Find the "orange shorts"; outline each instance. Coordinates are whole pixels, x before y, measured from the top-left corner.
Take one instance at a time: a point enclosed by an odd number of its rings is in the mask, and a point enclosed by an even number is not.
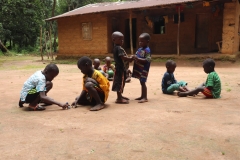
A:
[[[203,88],[205,89],[201,92],[208,98],[213,98],[213,96],[211,90],[207,89],[209,88]]]

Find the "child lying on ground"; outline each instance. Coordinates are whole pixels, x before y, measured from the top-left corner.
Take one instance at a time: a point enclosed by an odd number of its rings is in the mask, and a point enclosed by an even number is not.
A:
[[[76,106],[77,104],[82,105],[90,105],[94,106],[89,110],[92,111],[97,111],[102,109],[105,107],[104,104],[107,100],[109,92],[109,86],[110,86],[109,82],[106,78],[106,77],[101,74],[98,70],[93,69],[91,60],[89,57],[83,56],[85,57],[80,58],[77,64],[79,66],[78,67],[84,75],[83,78],[83,89],[79,97],[78,96],[72,104],[72,106]]]
[[[132,73],[130,69],[128,69],[126,73],[126,78],[125,82],[127,83],[131,82]]]
[[[180,97],[192,96],[196,95],[200,92],[201,92],[208,98],[220,98],[221,90],[221,82],[219,77],[217,73],[216,73],[214,69],[215,67],[215,63],[213,59],[209,58],[203,62],[203,64],[204,72],[208,74],[208,76],[206,82],[207,83],[204,83],[195,89],[190,91],[184,92],[179,92],[178,95]]]
[[[165,65],[166,65],[167,71],[164,75],[162,79],[162,92],[165,94],[173,94],[174,91],[179,91],[184,92],[188,91],[187,84],[186,82],[182,81],[177,82],[175,78],[173,73],[174,73],[176,67],[176,63],[172,60],[168,60]]]
[[[43,71],[38,71],[36,72],[25,82],[23,87],[21,91],[20,99],[19,103],[19,107],[24,107],[23,104],[25,103],[29,103],[29,109],[32,110],[36,111],[37,110],[45,110],[45,107],[39,105],[40,101],[46,103],[51,104],[55,104],[65,109],[69,106],[67,103],[61,103],[54,100],[46,95],[52,88],[53,86],[52,80],[58,75],[59,71],[58,67],[54,64],[48,64]]]

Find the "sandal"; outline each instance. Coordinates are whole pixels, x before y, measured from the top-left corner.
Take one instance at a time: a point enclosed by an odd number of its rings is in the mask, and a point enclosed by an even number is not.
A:
[[[29,107],[29,110],[32,111],[42,111],[46,109],[46,108],[40,105],[35,106],[37,107]]]

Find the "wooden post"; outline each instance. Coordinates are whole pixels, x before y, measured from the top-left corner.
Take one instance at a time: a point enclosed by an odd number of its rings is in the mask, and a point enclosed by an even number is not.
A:
[[[132,38],[133,40],[132,35],[132,11],[130,11],[129,22],[130,36],[130,44],[131,54],[133,54],[133,45]]]
[[[180,55],[179,42],[180,32],[179,34],[180,30],[180,17],[181,19],[180,14],[180,6],[178,6],[178,27],[177,40],[177,55],[179,56]]]
[[[43,61],[42,47],[42,26],[40,26],[40,52],[42,60]]]
[[[51,21],[50,23],[49,32],[50,46],[50,54],[53,61],[53,59],[52,46],[51,32]]]
[[[47,38],[49,38],[49,36],[48,31],[45,31],[45,46],[47,54],[48,60],[49,58],[48,48],[46,47],[48,47],[47,44]]]

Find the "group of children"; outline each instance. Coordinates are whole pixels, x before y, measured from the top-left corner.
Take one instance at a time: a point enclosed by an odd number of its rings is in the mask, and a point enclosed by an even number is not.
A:
[[[105,65],[101,68],[99,59],[94,59],[93,61],[88,57],[84,56],[79,59],[77,65],[81,72],[84,74],[83,79],[83,89],[79,96],[72,102],[71,106],[83,105],[91,105],[91,111],[97,111],[104,108],[104,103],[108,100],[110,84],[108,80],[113,80],[112,86],[112,90],[118,94],[115,103],[125,104],[129,104],[129,98],[122,95],[125,87],[125,83],[130,81],[132,77],[139,79],[141,87],[141,94],[136,100],[140,103],[148,102],[147,93],[147,88],[146,83],[151,62],[151,52],[149,47],[150,35],[147,33],[142,33],[139,37],[139,48],[134,56],[128,56],[122,46],[124,42],[124,35],[120,32],[117,31],[112,34],[112,40],[114,44],[113,55],[115,63],[115,67],[111,62],[111,57],[105,57]],[[38,71],[31,76],[23,85],[19,102],[19,106],[22,107],[24,103],[29,103],[29,108],[32,110],[45,110],[45,107],[39,105],[40,103],[55,104],[65,109],[70,106],[68,103],[61,103],[52,99],[46,95],[49,92],[53,85],[52,80],[58,75],[59,71],[58,67],[54,64],[48,64],[43,71]],[[219,98],[221,91],[221,81],[214,69],[215,63],[212,59],[208,58],[203,63],[204,72],[208,74],[207,82],[192,90],[188,90],[186,82],[182,81],[177,82],[173,74],[177,64],[171,60],[166,61],[166,68],[167,70],[162,79],[162,92],[165,94],[171,94],[177,90],[179,97],[194,96],[201,92],[208,98]],[[129,63],[134,61],[132,73],[129,67]]]

